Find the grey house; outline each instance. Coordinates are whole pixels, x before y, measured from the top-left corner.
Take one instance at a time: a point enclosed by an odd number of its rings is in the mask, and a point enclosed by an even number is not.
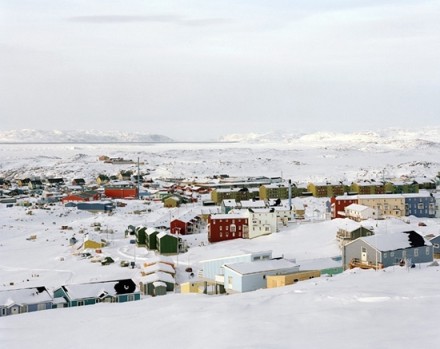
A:
[[[433,245],[434,257],[436,258],[440,258],[440,235],[436,235],[438,236],[430,237],[429,240]]]
[[[46,289],[45,287],[35,287],[33,288],[19,289],[0,291],[0,317],[3,316],[18,314],[49,309],[52,309],[53,299]]]
[[[359,267],[364,269],[371,268],[377,269],[397,265],[433,262],[433,247],[431,243],[418,233],[414,231],[407,231],[380,235],[376,235],[359,238],[349,243],[343,247],[343,265],[344,269]]]

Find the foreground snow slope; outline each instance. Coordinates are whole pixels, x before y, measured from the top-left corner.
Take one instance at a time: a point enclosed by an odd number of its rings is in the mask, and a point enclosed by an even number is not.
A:
[[[377,272],[353,270],[332,278],[319,278],[283,288],[262,290],[250,293],[226,296],[211,296],[178,294],[146,299],[138,302],[122,304],[101,304],[94,306],[46,311],[0,318],[0,340],[2,347],[11,349],[28,347],[49,349],[56,348],[125,348],[142,346],[168,348],[358,348],[436,347],[436,313],[440,310],[439,279],[440,267],[423,267],[411,269],[396,267]]]

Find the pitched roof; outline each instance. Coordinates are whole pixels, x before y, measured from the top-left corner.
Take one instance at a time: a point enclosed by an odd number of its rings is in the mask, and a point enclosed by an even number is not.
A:
[[[392,251],[394,250],[412,248],[426,246],[432,246],[431,242],[427,241],[423,236],[418,233],[414,231],[407,231],[405,232],[400,232],[381,235],[374,235],[360,238],[374,248],[380,251]]]
[[[47,302],[51,302],[52,298],[47,291],[45,287],[33,287],[35,288],[17,289],[0,291],[0,306],[10,306],[14,304],[33,304]]]
[[[249,274],[261,272],[272,271],[284,269],[289,269],[293,268],[298,267],[296,263],[283,259],[276,259],[272,260],[269,260],[250,262],[235,263],[226,265],[224,266],[235,271],[241,274]]]

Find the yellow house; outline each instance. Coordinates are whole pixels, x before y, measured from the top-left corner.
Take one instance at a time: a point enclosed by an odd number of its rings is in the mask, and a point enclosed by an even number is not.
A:
[[[260,186],[259,191],[259,196],[260,200],[277,199],[287,199],[289,196],[289,189],[287,185],[280,183],[272,183],[274,184],[262,185]]]
[[[324,183],[308,183],[307,188],[308,191],[311,192],[314,197],[330,197],[342,195],[344,194],[345,188],[343,184],[339,183],[332,183],[326,182]]]
[[[179,207],[181,203],[181,201],[179,197],[175,196],[171,196],[169,197],[168,197],[163,200],[164,206],[164,207],[171,208]]]
[[[97,249],[101,248],[105,246],[105,243],[103,242],[98,234],[92,234],[90,233],[85,236],[84,241],[83,248],[86,249]]]
[[[358,195],[358,204],[370,207],[373,209],[373,214],[376,219],[383,218],[389,216],[397,217],[401,217],[405,216],[405,199],[403,195],[397,194],[384,194],[382,195]]]
[[[301,271],[290,274],[284,275],[271,275],[273,276],[268,275],[266,276],[267,284],[267,288],[283,287],[284,286],[291,285],[299,281],[311,279],[316,277],[320,277],[321,274],[319,270],[311,270],[309,271]]]
[[[256,198],[259,196],[259,188],[220,188],[218,189],[214,189],[211,193],[211,200],[215,202],[219,206],[223,200],[233,199],[237,201],[248,200]]]
[[[199,281],[191,281],[183,283],[180,286],[180,292],[183,293],[214,294],[224,293],[222,289],[221,290],[221,285],[217,285],[215,282],[205,281],[197,280]]]

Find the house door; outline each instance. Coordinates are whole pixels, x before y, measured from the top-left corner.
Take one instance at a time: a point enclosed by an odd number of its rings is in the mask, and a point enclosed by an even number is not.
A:
[[[362,247],[361,250],[361,262],[363,263],[367,263],[367,257],[368,259],[367,253],[367,249],[364,247]]]
[[[231,289],[233,288],[233,280],[232,276],[228,276],[228,288]]]
[[[20,310],[18,306],[15,306],[11,308],[11,314],[18,314],[20,313],[19,309]]]

